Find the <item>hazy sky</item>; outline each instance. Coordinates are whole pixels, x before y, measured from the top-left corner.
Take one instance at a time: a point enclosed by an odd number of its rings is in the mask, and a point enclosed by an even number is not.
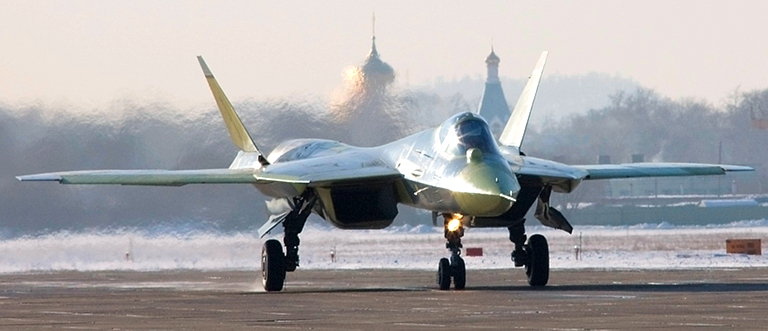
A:
[[[371,14],[376,13],[377,45],[383,59],[397,70],[399,84],[426,85],[441,76],[447,80],[486,74],[484,60],[492,44],[501,59],[500,75],[515,78],[527,77],[541,51],[551,51],[542,85],[546,83],[546,74],[582,74],[592,71],[623,75],[672,98],[691,97],[705,99],[718,104],[739,85],[742,91],[768,87],[768,1],[463,1],[325,1],[285,2],[229,1],[5,1],[0,12],[0,102],[12,104],[40,100],[53,103],[62,102],[85,108],[142,95],[187,106],[213,101],[194,55],[203,55],[231,99],[318,95],[324,98],[340,88],[345,67],[361,63],[370,48]]]

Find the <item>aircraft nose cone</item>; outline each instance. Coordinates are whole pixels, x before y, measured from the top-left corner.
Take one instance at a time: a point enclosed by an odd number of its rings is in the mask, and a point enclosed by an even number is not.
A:
[[[509,209],[515,201],[518,193],[520,190],[520,185],[506,163],[496,162],[473,163],[467,165],[460,174],[462,181],[468,184],[467,189],[456,195],[456,199],[462,209],[466,215],[493,217],[501,215]]]

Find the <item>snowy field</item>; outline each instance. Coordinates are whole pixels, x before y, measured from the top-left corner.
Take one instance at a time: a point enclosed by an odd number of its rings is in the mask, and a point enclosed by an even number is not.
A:
[[[148,271],[179,269],[221,270],[230,269],[258,269],[262,241],[252,233],[225,234],[197,233],[179,235],[171,233],[151,234],[141,231],[118,230],[92,233],[58,233],[0,241],[0,273],[30,272],[62,270],[131,270]],[[724,225],[674,227],[662,223],[620,227],[581,226],[571,234],[538,226],[528,226],[529,233],[540,233],[546,236],[550,244],[551,264],[552,269],[584,269],[591,268],[628,269],[683,269],[749,267],[768,267],[768,257],[725,253],[725,239],[761,239],[764,246],[768,238],[768,220],[738,222]],[[333,229],[309,223],[301,236],[302,243],[300,250],[302,269],[349,269],[372,268],[433,270],[440,258],[448,255],[441,228],[426,226],[393,227],[383,230],[357,231]],[[463,242],[465,247],[481,247],[485,254],[481,257],[465,257],[468,269],[514,268],[509,256],[512,248],[506,229],[467,229]],[[575,258],[574,248],[581,237],[581,260]],[[331,251],[335,251],[336,262],[330,260]]]

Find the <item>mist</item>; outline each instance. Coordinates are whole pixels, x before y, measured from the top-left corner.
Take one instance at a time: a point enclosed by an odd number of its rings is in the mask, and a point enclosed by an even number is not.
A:
[[[250,185],[189,185],[182,187],[73,186],[44,183],[20,183],[13,176],[43,172],[100,169],[194,169],[227,167],[237,152],[228,135],[213,102],[206,109],[179,109],[168,103],[139,100],[116,100],[109,108],[82,115],[75,111],[42,104],[0,106],[0,236],[6,238],[62,231],[87,231],[91,229],[152,228],[173,231],[190,230],[229,233],[255,230],[267,217],[263,196]],[[550,109],[546,116],[535,115],[522,149],[529,155],[560,160],[572,164],[593,164],[598,154],[610,154],[615,162],[628,162],[632,153],[643,153],[648,161],[717,163],[719,143],[723,145],[722,162],[749,165],[758,168],[752,184],[742,186],[746,193],[764,193],[768,186],[765,170],[768,160],[764,145],[768,131],[751,126],[756,103],[768,110],[768,89],[734,94],[733,99],[718,107],[698,100],[672,100],[620,78],[603,75],[558,77],[558,89],[548,90],[546,78],[534,110]],[[249,99],[235,102],[234,106],[260,148],[267,152],[284,139],[305,138],[325,138],[359,146],[372,146],[388,142],[437,124],[453,113],[476,110],[483,80],[467,79],[437,82],[431,86],[405,87],[397,85],[393,69],[379,58],[370,56],[361,65],[347,70],[351,73],[342,98],[328,102],[322,98],[300,97],[261,100]],[[395,224],[424,224],[429,222],[429,215],[402,206]],[[510,105],[514,103],[524,83],[520,80],[503,84]],[[625,89],[606,91],[617,79],[626,83]],[[460,93],[463,86],[477,80],[474,92]],[[567,100],[572,90],[584,91],[588,86],[577,100]],[[313,215],[310,222],[323,222]]]

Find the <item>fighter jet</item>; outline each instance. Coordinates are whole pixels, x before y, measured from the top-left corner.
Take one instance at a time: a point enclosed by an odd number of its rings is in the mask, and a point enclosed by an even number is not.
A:
[[[486,121],[477,114],[470,112],[457,113],[438,126],[378,147],[362,148],[331,140],[303,139],[284,141],[267,155],[259,149],[201,56],[198,60],[233,142],[240,150],[228,169],[180,170],[110,170],[61,172],[19,176],[20,181],[54,181],[64,184],[102,184],[179,186],[190,184],[234,183],[251,184],[270,199],[266,204],[271,215],[257,232],[262,237],[281,224],[284,231],[283,243],[273,238],[264,243],[261,256],[261,275],[265,291],[283,290],[286,273],[295,271],[300,264],[299,254],[300,234],[309,215],[315,213],[340,229],[381,229],[391,225],[398,212],[397,205],[402,204],[432,212],[432,221],[436,226],[441,220],[450,257],[439,260],[436,282],[441,290],[466,288],[466,269],[461,254],[465,227],[507,227],[514,248],[510,256],[516,267],[523,267],[530,286],[545,286],[549,280],[549,252],[547,240],[541,235],[526,236],[524,215],[536,203],[535,216],[543,225],[571,232],[572,227],[559,211],[549,205],[552,191],[570,193],[584,180],[637,177],[721,175],[731,171],[752,171],[750,167],[741,166],[679,163],[651,163],[608,165],[569,165],[525,155],[521,147],[547,56],[545,51],[541,56],[498,141],[493,136]]]

